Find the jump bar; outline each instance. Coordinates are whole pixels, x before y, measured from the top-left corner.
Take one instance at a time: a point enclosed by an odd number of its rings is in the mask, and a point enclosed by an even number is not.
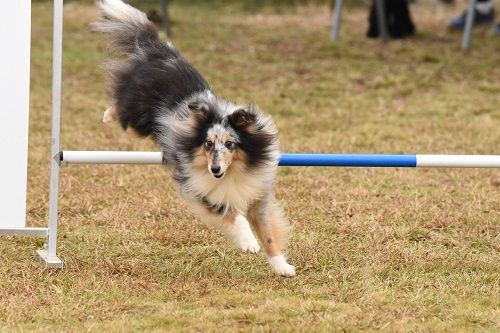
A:
[[[64,166],[68,164],[162,164],[163,156],[162,152],[150,152],[128,151],[61,151],[59,154],[60,164]]]
[[[308,154],[302,153],[298,154],[288,153],[282,153],[279,164],[281,166],[321,166],[344,167],[424,167],[447,168],[500,168],[500,155],[421,155],[399,154]],[[107,151],[62,151],[55,157],[58,158],[61,165],[76,164],[162,164],[163,160],[161,152],[108,151]]]

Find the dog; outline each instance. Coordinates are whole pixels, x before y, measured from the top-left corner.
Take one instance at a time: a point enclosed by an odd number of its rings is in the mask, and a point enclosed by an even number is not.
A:
[[[270,116],[263,114],[256,105],[239,105],[219,98],[201,74],[183,58],[177,49],[169,42],[161,41],[154,25],[149,21],[144,13],[120,0],[97,0],[102,15],[101,19],[92,25],[93,30],[109,35],[109,49],[126,59],[110,61],[104,65],[108,76],[113,103],[104,113],[103,122],[118,120],[125,132],[137,137],[151,137],[163,152],[163,163],[170,169],[176,189],[195,215],[206,224],[221,231],[236,246],[245,251],[255,253],[261,248],[252,231],[251,224],[259,239],[273,272],[283,276],[295,276],[295,268],[288,263],[282,251],[287,240],[290,226],[274,195],[274,184],[280,154],[277,129]]]

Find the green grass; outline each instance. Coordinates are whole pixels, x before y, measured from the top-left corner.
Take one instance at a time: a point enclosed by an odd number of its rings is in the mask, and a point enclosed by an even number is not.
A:
[[[44,239],[3,237],[0,241],[0,331],[76,332],[171,331],[335,331],[492,332],[500,330],[500,175],[498,170],[376,169],[280,168],[276,191],[294,227],[287,253],[299,274],[290,280],[272,275],[262,253],[255,255],[239,253],[220,235],[197,222],[174,191],[166,170],[152,166],[72,166],[62,170],[58,252],[65,262],[64,271],[43,269],[33,252],[42,246]],[[294,152],[455,153],[500,153],[500,91],[499,40],[476,30],[473,49],[467,55],[459,51],[460,35],[446,33],[443,23],[457,12],[424,0],[412,9],[419,32],[415,38],[386,45],[365,38],[366,8],[345,10],[341,42],[329,43],[329,8],[309,5],[279,12],[270,8],[257,13],[240,12],[231,6],[210,10],[173,4],[175,44],[206,76],[220,96],[239,102],[253,101],[273,116],[281,132],[282,151]],[[116,126],[103,126],[99,120],[109,101],[99,65],[105,57],[105,39],[88,31],[88,24],[98,16],[90,5],[71,3],[65,7],[64,74],[62,145],[64,149],[155,150],[151,142],[129,138]],[[46,225],[50,127],[51,5],[33,4],[28,226]]]

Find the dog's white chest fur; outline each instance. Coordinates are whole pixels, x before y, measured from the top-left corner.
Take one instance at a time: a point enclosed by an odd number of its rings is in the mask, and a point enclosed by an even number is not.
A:
[[[224,177],[220,179],[215,178],[207,171],[197,171],[191,172],[191,176],[183,188],[188,192],[204,198],[214,205],[221,207],[231,207],[241,214],[245,214],[250,203],[261,198],[264,193],[267,186],[272,186],[274,176],[274,172],[253,173],[249,173],[236,167],[230,169]]]

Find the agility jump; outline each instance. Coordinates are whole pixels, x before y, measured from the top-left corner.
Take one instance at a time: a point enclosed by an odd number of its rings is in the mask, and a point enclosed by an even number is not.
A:
[[[282,153],[279,162],[279,166],[299,166],[338,167],[398,167],[413,168],[417,167],[436,168],[500,168],[500,155],[445,155],[403,154],[325,154],[303,153]],[[73,164],[163,164],[163,154],[159,152],[108,151],[62,151],[54,157],[62,167]]]

